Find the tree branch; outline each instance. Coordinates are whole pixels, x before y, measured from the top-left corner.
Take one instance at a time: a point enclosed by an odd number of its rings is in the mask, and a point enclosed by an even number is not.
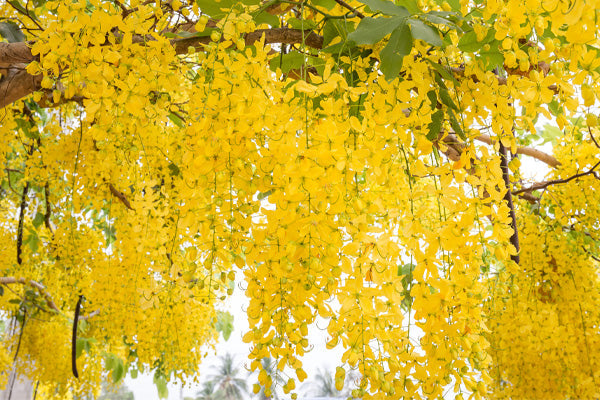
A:
[[[566,183],[572,180],[588,175],[595,175],[596,173],[595,169],[600,165],[600,161],[594,165],[591,169],[585,172],[579,173],[564,179],[560,179],[543,182],[537,183],[527,188],[520,189],[511,193],[517,195],[523,193],[529,193],[533,191],[538,190],[544,189],[552,185]]]
[[[534,148],[528,147],[517,147],[516,154],[521,154],[529,156],[537,159],[545,163],[550,166],[556,168],[562,164],[554,157],[541,151]],[[489,145],[493,145],[493,142],[490,136],[485,134],[475,137],[475,140],[485,143]]]
[[[0,283],[5,285],[17,283],[32,287],[38,290],[38,291],[44,298],[49,308],[57,313],[61,313],[59,308],[56,305],[52,299],[52,297],[48,294],[43,285],[33,280],[26,280],[25,278],[7,277],[0,277]]]

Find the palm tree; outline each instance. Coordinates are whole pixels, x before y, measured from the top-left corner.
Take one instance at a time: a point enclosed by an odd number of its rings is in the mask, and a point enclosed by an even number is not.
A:
[[[333,376],[331,372],[324,368],[319,368],[319,369],[315,377],[315,381],[309,382],[309,386],[314,396],[319,397],[341,397],[342,393],[335,388],[335,381]]]
[[[221,361],[220,365],[214,367],[217,371],[216,375],[212,375],[210,381],[216,391],[214,394],[225,400],[241,400],[244,393],[247,393],[247,383],[245,380],[238,377],[239,373],[239,367],[236,366],[234,362],[234,357],[228,353],[220,357]],[[217,396],[212,398],[217,400]]]
[[[319,368],[314,380],[307,383],[308,391],[316,397],[320,397],[347,398],[351,395],[352,387],[356,385],[356,381],[359,376],[353,369],[347,372],[345,379],[344,387],[342,391],[338,391],[335,386],[335,379],[333,374],[325,368]]]
[[[195,400],[218,400],[222,399],[223,395],[219,391],[215,391],[215,383],[212,381],[206,381],[203,383],[203,387],[201,391],[197,392]]]
[[[276,386],[282,386],[286,383],[285,380],[276,368],[275,360],[273,360],[269,357],[262,358],[262,368],[266,373],[272,380],[272,384],[270,396],[267,396],[265,392],[265,388],[261,388],[260,392],[257,395],[259,400],[277,400],[280,398],[278,393],[276,391]]]

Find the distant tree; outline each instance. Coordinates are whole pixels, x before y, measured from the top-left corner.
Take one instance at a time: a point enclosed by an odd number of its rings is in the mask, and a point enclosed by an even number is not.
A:
[[[216,385],[214,381],[210,380],[203,383],[203,389],[197,392],[195,400],[219,400],[223,398],[222,392],[214,389],[216,389]]]
[[[277,369],[275,360],[269,357],[262,358],[262,369],[270,376],[273,383],[271,387],[271,392],[267,396],[266,388],[262,387],[260,391],[257,395],[258,399],[263,400],[276,400],[281,398],[275,389],[279,386],[283,386],[286,382],[279,371]]]
[[[96,400],[134,400],[134,395],[124,383],[116,387],[109,386],[107,383],[102,383],[102,390],[100,395]]]
[[[220,357],[221,362],[220,365],[216,366],[217,371],[216,375],[211,376],[211,381],[221,398],[227,400],[238,400],[242,398],[244,394],[248,392],[247,387],[247,382],[243,379],[238,377],[239,375],[239,370],[234,361],[234,357],[228,353]]]
[[[313,380],[308,382],[305,386],[308,394],[319,397],[330,397],[345,398],[349,397],[357,379],[360,376],[353,370],[348,371],[346,375],[343,389],[341,391],[336,389],[335,384],[335,378],[333,373],[326,368],[319,368]]]
[[[319,368],[317,373],[314,378],[314,381],[308,382],[307,386],[311,394],[315,396],[322,397],[342,397],[343,395],[342,391],[338,391],[335,386],[335,382],[333,374],[325,368]]]

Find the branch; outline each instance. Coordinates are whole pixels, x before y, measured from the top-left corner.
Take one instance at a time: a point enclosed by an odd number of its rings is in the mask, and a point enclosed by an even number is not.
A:
[[[529,156],[537,159],[545,163],[550,166],[556,168],[562,164],[553,156],[531,147],[517,147],[516,154],[521,154]],[[474,139],[492,146],[493,142],[490,136],[485,134],[483,134],[476,137]]]
[[[19,283],[25,285],[30,286],[38,290],[38,291],[44,298],[49,308],[60,314],[60,309],[56,305],[52,299],[52,297],[48,294],[43,285],[33,280],[26,280],[25,278],[7,277],[0,277],[0,284],[8,285],[9,284]]]
[[[512,192],[513,194],[517,195],[521,193],[529,193],[533,191],[538,190],[544,189],[552,185],[566,183],[572,180],[588,175],[595,175],[596,173],[595,169],[600,165],[600,161],[594,165],[591,169],[585,172],[579,173],[564,179],[560,179],[543,182],[537,183],[533,185],[528,188],[525,188]]]
[[[323,45],[323,37],[311,31],[303,31],[298,29],[284,28],[274,28],[270,29],[260,29],[246,34],[244,38],[246,46],[249,46],[260,40],[264,34],[265,40],[265,44],[279,43],[284,44],[294,44],[303,43],[312,48],[321,49]],[[188,52],[189,46],[199,50],[212,41],[210,37],[206,36],[202,37],[194,37],[170,40],[177,54],[184,54]],[[146,40],[140,37],[133,41],[143,42]],[[154,40],[153,38],[148,40]]]
[[[354,8],[344,1],[342,0],[334,0],[343,7],[351,11],[357,16],[362,19],[363,17],[364,19],[365,15],[361,13],[361,12]]]

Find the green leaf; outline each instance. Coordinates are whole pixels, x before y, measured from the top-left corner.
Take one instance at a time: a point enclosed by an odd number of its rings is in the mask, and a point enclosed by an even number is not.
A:
[[[271,189],[266,192],[259,192],[257,196],[258,201],[259,200],[262,200],[266,198],[272,194],[274,190]]]
[[[453,22],[446,18],[439,15],[439,14],[432,12],[430,12],[422,15],[423,19],[432,24],[435,24],[442,25],[450,29],[456,30],[460,32],[463,30],[457,25]]]
[[[468,140],[467,139],[465,134],[453,111],[451,109],[447,109],[448,114],[450,123],[452,128],[457,136],[458,136],[464,141]]]
[[[387,44],[380,52],[381,60],[381,70],[388,81],[397,77],[401,69],[404,56],[409,55],[412,48],[412,37],[405,19],[404,21],[393,31]]]
[[[265,23],[272,27],[278,27],[280,26],[280,22],[279,18],[275,15],[270,14],[267,12],[263,10],[263,11],[256,14],[254,14],[253,19],[257,26],[258,25]]]
[[[333,40],[333,39],[337,37],[341,37],[343,43],[347,37],[347,33],[346,29],[344,29],[342,20],[336,19],[328,19],[325,23],[323,30],[323,46],[324,48],[330,44]]]
[[[300,69],[304,65],[305,59],[305,55],[298,52],[291,52],[274,58],[270,60],[270,66],[271,70],[275,71],[280,66],[283,73],[287,73],[291,70],[296,69]]]
[[[480,54],[484,62],[484,65],[487,71],[490,71],[494,69],[499,66],[502,66],[504,63],[504,57],[502,53],[498,50],[498,46],[495,46],[494,43],[499,41],[495,41],[490,44],[491,51],[481,51]]]
[[[0,22],[0,36],[6,39],[9,43],[20,42],[25,41],[25,36],[22,32],[18,25],[12,22]]]
[[[159,398],[163,399],[168,397],[168,391],[166,378],[161,374],[157,373],[155,373],[153,380],[155,385],[157,388]]]
[[[412,14],[419,14],[422,12],[421,11],[416,0],[396,0],[395,2],[396,4],[405,8]]]
[[[434,69],[437,73],[437,76],[435,77],[436,81],[441,80],[442,77],[447,80],[451,81],[458,87],[459,83],[455,77],[445,68],[441,65],[429,59],[426,59],[429,63]],[[445,87],[447,86],[445,85],[442,80],[442,86]]]
[[[44,222],[44,214],[37,212],[32,222],[33,226],[36,228],[40,227]]]
[[[180,174],[180,170],[178,166],[176,164],[172,163],[171,163],[168,165],[169,173],[171,176],[177,176]]]
[[[185,125],[182,119],[174,113],[172,112],[171,111],[168,115],[168,117],[174,124],[180,128],[183,128]]]
[[[222,334],[224,339],[227,341],[230,337],[233,330],[233,322],[234,318],[233,315],[228,312],[217,311],[217,321],[215,326],[216,330]]]
[[[390,15],[406,17],[410,16],[409,12],[406,8],[401,6],[397,6],[393,1],[381,0],[358,0],[362,3],[367,5],[371,10],[375,11],[379,11],[386,15]]]
[[[366,17],[362,19],[355,31],[348,35],[348,40],[351,40],[360,45],[363,44],[371,45],[377,43],[387,35],[389,34],[406,21],[406,18],[397,16],[390,18],[376,18]]]
[[[311,30],[316,28],[316,24],[314,21],[305,19],[303,20],[296,18],[289,18],[287,21],[291,28],[296,29],[307,30]]]
[[[438,138],[441,131],[442,125],[444,118],[444,111],[440,109],[433,113],[431,117],[432,121],[428,126],[429,131],[426,137],[428,140],[432,141]]]
[[[334,0],[314,0],[312,1],[313,5],[322,7],[328,9],[326,10],[330,10],[333,9],[337,4],[338,3]]]
[[[123,362],[120,358],[115,357],[115,364],[113,369],[112,370],[112,377],[113,383],[117,383],[118,382],[123,378],[125,374],[125,370]]]
[[[138,375],[138,371],[139,372],[137,368],[134,368],[130,370],[130,375],[132,379],[136,379]]]
[[[455,111],[459,111],[459,110],[458,106],[454,103],[454,101],[450,95],[448,90],[444,88],[440,88],[439,91],[439,96],[442,103]]]
[[[479,41],[477,40],[477,36],[474,31],[470,31],[462,35],[459,40],[458,45],[459,49],[465,52],[475,52],[481,49],[484,45],[489,43],[494,39],[495,33],[495,29],[489,29],[486,36],[483,40]]]
[[[231,8],[238,1],[234,0],[220,0],[218,3],[214,0],[196,0],[196,2],[199,7],[201,12],[210,16],[216,19],[219,19],[226,16],[230,12]]]
[[[443,44],[442,40],[439,35],[437,29],[431,27],[427,25],[423,22],[413,18],[408,19],[410,25],[412,34],[415,39],[419,39],[431,45],[441,47]]]

